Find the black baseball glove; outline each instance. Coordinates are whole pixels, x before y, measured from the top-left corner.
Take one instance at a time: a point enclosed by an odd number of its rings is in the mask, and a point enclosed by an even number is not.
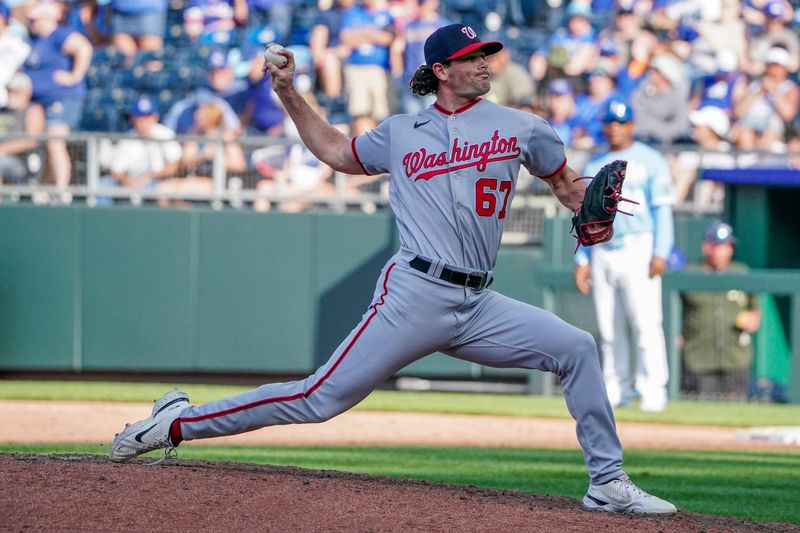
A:
[[[586,189],[584,199],[580,208],[574,215],[572,219],[572,228],[580,245],[588,246],[609,241],[613,236],[613,223],[618,209],[618,204],[624,201],[632,203],[637,203],[621,197],[622,187],[625,177],[627,161],[621,160],[616,160],[604,166],[591,181]]]

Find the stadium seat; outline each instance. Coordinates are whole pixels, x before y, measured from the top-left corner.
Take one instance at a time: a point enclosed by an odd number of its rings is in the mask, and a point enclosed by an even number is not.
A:
[[[163,117],[175,103],[183,97],[184,93],[165,88],[158,93],[156,97],[156,100],[160,115]]]
[[[109,66],[113,68],[124,68],[126,57],[113,46],[107,46],[105,47],[96,49],[92,59],[92,63],[100,65],[100,64]]]
[[[181,23],[183,22],[183,13],[186,8],[186,2],[183,0],[171,0],[168,5],[167,16],[167,20],[168,24]]]
[[[133,62],[133,66],[144,65],[153,62],[165,62],[165,53],[162,49],[162,51],[154,51],[138,52],[135,56]]]
[[[169,45],[181,47],[190,46],[189,38],[184,31],[182,22],[180,23],[176,23],[169,25],[164,39],[165,45]]]
[[[142,71],[136,79],[135,88],[141,92],[156,93],[176,82],[178,78],[174,71],[168,70],[162,70],[158,71]]]
[[[115,105],[123,107],[125,109],[130,109],[133,105],[140,95],[140,93],[134,89],[130,88],[117,88],[112,91],[112,97]]]
[[[80,128],[82,131],[99,132],[115,132],[120,130],[120,115],[118,110],[112,106],[104,106],[102,105],[89,107],[91,106],[85,106]]]
[[[104,88],[112,85],[115,81],[119,81],[120,76],[124,71],[125,65],[125,57],[112,46],[98,49],[94,52],[90,66],[87,72],[86,79],[89,88]]]
[[[315,6],[311,7],[296,7],[293,14],[292,30],[289,40],[289,44],[300,44],[307,45],[309,40],[309,36],[312,28],[318,19],[319,13]]]
[[[109,67],[104,64],[93,62],[87,71],[86,76],[86,81],[88,88],[92,88],[103,87],[107,85],[112,71]]]

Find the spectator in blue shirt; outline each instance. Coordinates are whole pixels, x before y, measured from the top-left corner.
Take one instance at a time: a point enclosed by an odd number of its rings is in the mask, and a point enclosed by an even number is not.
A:
[[[167,0],[110,0],[113,11],[112,25],[113,43],[117,49],[130,59],[139,51],[161,51],[163,47],[163,40],[166,22]]]
[[[591,0],[591,8],[593,16],[593,20],[596,27],[602,27],[607,26],[609,22],[613,17],[619,3],[618,0]]]
[[[92,58],[93,47],[81,33],[58,24],[64,14],[64,5],[58,2],[28,4],[26,11],[31,37],[31,51],[24,65],[24,71],[31,79],[33,86],[33,101],[43,106],[45,110],[47,134],[57,136],[65,136],[78,127],[81,117],[86,90],[84,79]],[[65,188],[69,185],[71,174],[71,163],[66,144],[64,140],[52,140],[47,143],[47,150],[50,176],[59,188]]]
[[[291,0],[247,0],[251,13],[255,15],[254,19],[260,23],[267,23],[276,31],[277,37],[277,42],[286,42],[289,37],[291,29],[293,10]]]
[[[588,93],[581,94],[576,97],[576,110],[573,119],[573,128],[572,147],[579,149],[589,149],[604,142],[603,124],[601,119],[610,100],[618,95],[615,89],[615,77],[610,64],[601,62],[588,74]]]
[[[218,46],[228,46],[232,41],[237,24],[246,24],[248,13],[247,0],[192,0],[184,12],[184,28],[191,41]]]
[[[565,146],[572,146],[572,129],[574,125],[573,120],[575,112],[575,102],[573,88],[567,80],[562,78],[557,78],[548,84],[548,112],[547,119],[549,124],[561,139]]]
[[[395,37],[393,19],[389,12],[383,9],[384,3],[379,0],[365,0],[363,5],[357,5],[346,12],[342,24],[341,41],[352,50],[345,66],[344,71],[348,102],[348,111],[353,119],[354,132],[362,132],[370,129],[390,115],[389,102],[389,67],[390,47]]]
[[[226,129],[224,114],[218,102],[208,101],[196,107],[193,113],[192,120],[188,133],[201,139],[184,143],[180,166],[188,171],[185,177],[164,180],[158,185],[157,190],[172,193],[208,194],[213,190],[215,173],[220,168],[216,166],[220,162],[222,169],[229,176],[233,173],[240,174],[246,171],[247,165],[241,144],[234,141],[238,132]],[[168,199],[159,199],[158,204],[165,207],[171,203]]]
[[[195,120],[195,113],[199,107],[209,103],[215,104],[222,116],[225,131],[237,133],[241,132],[241,122],[235,108],[243,112],[247,103],[248,85],[244,80],[234,78],[232,70],[228,63],[227,54],[222,50],[215,50],[208,56],[207,67],[209,72],[208,87],[199,88],[185,98],[175,103],[164,118],[163,123],[178,134],[187,134],[191,129]]]
[[[592,27],[590,20],[592,13],[590,7],[585,4],[574,1],[568,5],[566,12],[566,29],[560,28],[549,38],[545,44],[532,55],[529,67],[535,80],[540,81],[548,75],[548,71],[552,70],[551,76],[581,77],[591,69],[598,55],[598,50],[595,33]]]
[[[701,79],[695,88],[690,104],[691,109],[698,109],[706,107],[716,107],[722,109],[729,117],[733,116],[735,106],[746,94],[748,85],[746,76],[738,69],[738,59],[736,53],[732,50],[722,50],[717,55],[717,66],[716,73]]]
[[[282,134],[282,130],[285,114],[271,85],[270,76],[262,74],[263,58],[261,46],[250,45],[241,49],[241,57],[242,79],[247,83],[246,100],[246,106],[243,112],[239,113],[241,120],[250,133],[273,136]],[[298,77],[302,75],[302,68],[297,62],[299,54],[296,58],[296,72]]]
[[[212,52],[207,59],[208,79],[208,84],[211,91],[217,96],[223,99],[227,102],[237,115],[243,115],[247,104],[247,99],[248,85],[246,80],[235,77],[233,69],[226,52],[220,49]]]
[[[73,6],[68,15],[67,25],[82,33],[95,46],[106,45],[111,42],[111,33],[110,18],[111,8],[107,2],[98,2],[98,0],[78,0],[73,2]]]
[[[619,3],[612,25],[601,31],[599,37],[600,56],[612,58],[618,67],[616,76],[617,92],[626,100],[632,92],[642,80],[649,64],[650,59],[660,45],[658,39],[650,27],[645,27],[643,17],[640,12],[642,3],[628,1]]]

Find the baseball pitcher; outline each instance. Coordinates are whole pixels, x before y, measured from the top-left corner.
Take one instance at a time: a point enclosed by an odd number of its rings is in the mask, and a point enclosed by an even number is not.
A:
[[[536,307],[510,299],[489,289],[502,233],[520,165],[547,182],[560,203],[579,212],[587,186],[567,164],[562,142],[545,121],[534,115],[500,106],[480,98],[490,90],[487,56],[502,50],[500,42],[482,42],[471,27],[455,23],[437,30],[424,42],[425,62],[410,81],[416,95],[436,94],[436,103],[416,115],[393,115],[368,133],[349,139],[315,113],[293,87],[294,59],[288,51],[280,52],[289,60],[281,68],[270,62],[265,65],[274,87],[307,147],[322,161],[341,172],[352,174],[391,173],[390,202],[398,224],[401,247],[380,272],[371,303],[360,321],[321,368],[304,380],[265,385],[244,394],[201,405],[190,405],[186,394],[174,388],[157,401],[150,417],[126,427],[113,441],[110,458],[121,463],[153,449],[173,450],[181,441],[236,434],[278,424],[322,422],[351,408],[401,368],[437,350],[460,359],[494,367],[517,367],[552,372],[560,377],[569,410],[575,421],[591,483],[582,503],[588,508],[614,512],[673,513],[676,507],[637,488],[622,471],[622,450],[603,380],[596,345],[591,335]],[[590,221],[578,224],[588,244],[610,238],[602,220],[595,229]],[[621,179],[625,166],[616,164],[603,172]]]

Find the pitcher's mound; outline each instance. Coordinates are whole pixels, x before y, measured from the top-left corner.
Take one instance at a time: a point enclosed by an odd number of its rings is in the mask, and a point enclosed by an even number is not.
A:
[[[110,463],[106,457],[79,455],[36,455],[0,454],[0,512],[4,530],[17,531],[304,531],[403,531],[446,532],[455,531],[529,532],[534,531],[668,531],[672,532],[693,531],[793,531],[792,525],[755,523],[729,518],[708,517],[687,512],[665,517],[633,517],[585,511],[576,499],[347,473],[238,463],[171,460],[154,467],[138,461],[122,465]]]

